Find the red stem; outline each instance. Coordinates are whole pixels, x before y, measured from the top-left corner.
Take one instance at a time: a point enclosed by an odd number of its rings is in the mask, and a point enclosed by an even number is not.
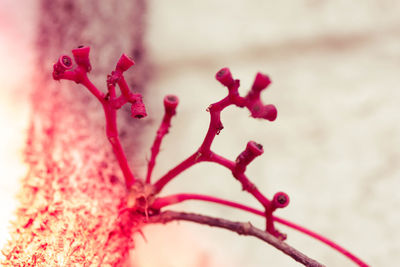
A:
[[[213,141],[215,137],[223,128],[223,126],[220,120],[220,114],[223,109],[232,104],[229,99],[229,97],[226,97],[220,101],[210,105],[207,110],[210,112],[210,122],[208,130],[203,142],[198,151],[204,155],[210,152],[211,146]]]
[[[148,163],[148,166],[146,178],[146,183],[150,183],[151,179],[152,172],[154,168],[157,156],[159,154],[161,143],[164,137],[168,132],[168,130],[170,126],[171,116],[168,116],[168,114],[164,114],[164,116],[162,122],[159,127],[158,131],[157,131],[155,139],[151,148],[151,155],[150,159]]]
[[[171,181],[171,180],[182,172],[189,168],[195,164],[200,160],[199,154],[196,152],[169,171],[158,180],[154,185],[155,194],[159,193],[167,183]]]
[[[270,202],[258,189],[247,177],[244,173],[240,173],[237,175],[235,175],[235,177],[242,185],[243,189],[253,195],[265,208],[269,206]],[[225,158],[211,151],[211,155],[208,161],[216,163],[221,165],[227,168],[233,172],[234,172],[236,164],[232,161]]]
[[[86,72],[81,72],[79,73],[79,68],[81,67],[78,67],[76,71],[78,72],[78,73],[78,78],[80,75],[80,82],[96,97],[102,104],[104,101],[104,93],[103,93],[97,89],[89,79],[87,76]]]
[[[112,146],[113,150],[124,176],[126,187],[129,188],[132,186],[136,179],[133,174],[130,168],[128,163],[127,158],[120,142],[117,124],[117,110],[111,105],[112,101],[110,100],[114,100],[116,96],[115,91],[115,87],[110,84],[108,85],[110,97],[108,101],[104,100],[102,102],[102,106],[105,114],[106,122],[106,134],[109,141]]]
[[[165,112],[163,118],[156,135],[155,139],[151,148],[151,156],[148,165],[147,173],[146,178],[146,183],[151,183],[151,178],[152,172],[154,168],[156,159],[158,154],[159,154],[160,150],[161,143],[166,134],[168,133],[171,126],[171,121],[172,117],[176,114],[176,108],[179,102],[177,97],[173,95],[168,95],[164,98],[164,102]]]
[[[215,203],[231,207],[252,213],[260,216],[265,217],[265,212],[256,209],[242,204],[227,200],[211,196],[204,195],[198,194],[186,194],[182,193],[159,198],[153,203],[152,208],[156,209],[160,209],[164,207],[182,202],[188,200],[198,200]],[[348,258],[359,266],[366,267],[369,265],[347,250],[331,240],[323,236],[304,227],[279,217],[273,216],[273,220],[305,234],[329,246]]]
[[[130,93],[131,93],[127,83],[126,80],[125,80],[123,75],[121,73],[121,75],[118,81],[118,85],[120,88],[121,92],[124,97],[129,98]]]
[[[120,142],[117,124],[117,111],[115,106],[116,96],[115,86],[112,84],[108,84],[109,95],[107,99],[105,94],[99,90],[97,88],[90,80],[87,76],[86,68],[79,66],[73,71],[69,71],[59,74],[59,78],[62,79],[72,80],[85,86],[99,101],[102,105],[104,111],[106,122],[106,133],[108,140],[112,146],[113,150],[124,176],[127,188],[129,188],[134,183],[136,179],[133,174],[127,160],[127,158]],[[120,90],[127,94],[126,90],[130,91],[121,73],[121,84],[124,88]]]
[[[236,168],[236,163],[233,162],[218,155],[211,151],[211,146],[215,136],[219,134],[223,127],[220,117],[221,112],[227,107],[231,105],[235,105],[239,107],[247,107],[249,110],[256,103],[262,103],[259,99],[259,94],[256,94],[256,97],[248,97],[244,98],[239,96],[238,89],[240,85],[239,80],[234,80],[229,76],[229,82],[224,84],[228,89],[228,96],[217,102],[210,105],[207,110],[210,112],[210,120],[209,127],[203,142],[195,154],[194,154],[171,170],[154,184],[155,193],[159,193],[163,188],[167,184],[179,174],[196,163],[203,161],[208,161],[217,163],[231,170],[233,175],[242,185],[243,189],[251,194],[263,205],[265,209],[266,227],[267,231],[274,235],[283,239],[286,237],[277,231],[276,232],[273,222],[272,214],[274,210],[269,201],[247,177],[244,173],[245,168]]]

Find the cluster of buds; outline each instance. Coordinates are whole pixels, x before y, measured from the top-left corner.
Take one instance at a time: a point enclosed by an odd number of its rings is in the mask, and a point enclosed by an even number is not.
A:
[[[305,228],[272,215],[277,209],[286,207],[289,203],[289,196],[283,192],[278,192],[269,200],[250,180],[245,173],[248,165],[257,157],[263,154],[263,146],[253,141],[248,142],[244,151],[238,155],[235,161],[223,157],[215,152],[211,148],[213,141],[223,128],[220,115],[225,108],[232,105],[242,108],[247,108],[253,118],[274,121],[277,116],[277,111],[274,105],[263,103],[260,97],[262,91],[268,87],[271,82],[268,76],[258,73],[249,92],[244,96],[240,96],[239,91],[240,81],[233,78],[229,68],[224,68],[217,72],[215,78],[228,89],[228,95],[219,101],[210,105],[207,110],[210,114],[210,123],[203,142],[195,152],[168,171],[157,180],[152,183],[152,175],[158,153],[159,154],[162,141],[171,126],[171,119],[175,115],[179,100],[175,95],[167,95],[164,99],[164,115],[151,148],[151,156],[148,162],[146,177],[142,179],[135,177],[132,172],[119,139],[116,115],[118,110],[127,103],[131,103],[131,115],[135,118],[142,118],[146,116],[146,110],[140,94],[136,94],[131,91],[124,77],[124,73],[134,65],[134,61],[124,54],[120,58],[115,68],[106,78],[107,93],[104,93],[91,83],[87,75],[91,68],[89,57],[90,47],[79,47],[72,51],[77,67],[73,70],[73,62],[70,56],[62,55],[54,65],[52,77],[56,80],[71,80],[83,85],[98,99],[104,110],[106,125],[106,134],[123,174],[127,189],[127,201],[125,210],[148,216],[159,213],[165,207],[188,200],[198,200],[211,202],[247,211],[264,217],[266,221],[266,231],[282,241],[287,236],[279,232],[275,227],[275,221],[300,231],[329,245],[357,262],[359,259],[333,242]],[[258,210],[239,203],[203,194],[183,193],[168,196],[158,197],[162,190],[168,183],[184,171],[201,162],[211,162],[221,165],[230,171],[235,179],[241,183],[243,190],[249,193],[263,206],[263,210]],[[116,86],[120,87],[120,93],[117,97]]]
[[[76,73],[80,73],[81,72],[85,73],[91,71],[91,66],[89,58],[90,47],[79,46],[78,48],[72,50],[73,56],[78,67],[74,72],[66,72],[72,69],[73,65],[72,58],[67,55],[62,55],[57,62],[53,65],[53,79],[57,80],[65,78],[67,79],[71,79],[75,76],[74,82],[80,83],[81,81]]]
[[[146,110],[140,94],[136,94],[131,91],[124,77],[125,72],[134,65],[134,61],[124,54],[120,58],[115,68],[106,78],[107,93],[104,93],[92,84],[87,75],[91,68],[89,57],[90,48],[82,46],[72,50],[73,57],[77,66],[74,70],[72,58],[63,54],[54,65],[53,77],[57,80],[65,79],[74,81],[87,87],[92,94],[99,100],[103,107],[106,119],[106,135],[111,144],[124,176],[127,187],[130,194],[129,208],[138,210],[147,214],[149,210],[156,211],[152,205],[165,185],[188,168],[198,163],[207,161],[219,164],[229,169],[233,175],[242,185],[243,189],[253,195],[265,208],[266,226],[267,231],[279,238],[283,239],[286,237],[275,229],[272,213],[277,208],[285,207],[289,202],[287,195],[270,200],[264,196],[245,174],[246,166],[263,152],[262,146],[252,141],[248,143],[246,148],[237,158],[235,162],[224,158],[210,149],[215,136],[224,128],[220,119],[220,113],[227,107],[231,105],[248,108],[252,117],[272,121],[276,119],[277,113],[275,106],[263,104],[260,98],[260,93],[271,83],[268,76],[258,73],[248,94],[244,97],[240,96],[238,91],[241,81],[233,79],[231,72],[228,68],[224,68],[217,72],[216,79],[223,85],[228,88],[228,94],[224,99],[209,106],[208,110],[211,116],[210,126],[202,144],[197,151],[161,177],[153,184],[151,180],[152,173],[161,144],[171,125],[171,119],[175,115],[179,99],[173,95],[167,95],[164,100],[165,113],[151,149],[151,156],[148,163],[147,173],[145,179],[137,179],[132,172],[119,139],[116,116],[116,111],[127,103],[131,103],[131,115],[135,118],[142,118],[146,116]],[[158,197],[158,203],[162,202],[165,207],[166,202]],[[120,87],[120,96],[116,92],[116,86]],[[175,204],[169,201],[168,205]]]
[[[253,84],[251,89],[245,98],[236,98],[238,95],[239,80],[234,80],[230,71],[228,68],[222,68],[216,75],[216,79],[222,84],[228,88],[230,96],[235,99],[235,104],[240,107],[247,107],[251,113],[251,117],[265,119],[270,121],[274,121],[277,116],[277,111],[274,105],[264,105],[260,99],[261,90],[262,91],[268,87],[271,82],[268,76],[261,73],[257,73]]]
[[[58,80],[65,79],[74,81],[79,84],[80,82],[84,85],[102,102],[106,102],[115,109],[119,109],[127,103],[131,103],[131,116],[135,118],[142,118],[147,116],[146,110],[140,94],[135,94],[131,92],[124,78],[123,73],[136,63],[125,54],[122,55],[117,64],[115,70],[108,75],[107,82],[108,91],[105,95],[95,87],[91,83],[86,74],[91,71],[92,67],[91,66],[89,57],[90,47],[80,46],[78,48],[71,50],[76,64],[76,68],[72,70],[73,66],[73,61],[71,57],[63,54],[53,66],[53,79]],[[116,97],[115,88],[116,84],[120,87],[121,93],[120,97]]]

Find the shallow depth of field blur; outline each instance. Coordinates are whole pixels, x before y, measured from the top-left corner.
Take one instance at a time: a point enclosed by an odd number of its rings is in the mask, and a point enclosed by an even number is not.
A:
[[[209,118],[206,107],[226,95],[226,89],[215,81],[214,75],[221,67],[230,67],[235,78],[241,79],[241,93],[246,93],[257,71],[269,74],[273,82],[263,96],[264,102],[277,105],[279,115],[275,122],[258,121],[249,117],[247,109],[229,108],[222,113],[223,130],[213,145],[215,151],[233,160],[243,149],[249,139],[264,144],[264,155],[256,159],[248,169],[248,175],[268,197],[279,191],[286,191],[291,197],[290,205],[276,214],[323,234],[342,245],[373,266],[395,266],[400,260],[399,206],[400,196],[397,191],[400,186],[400,22],[400,2],[387,0],[377,1],[337,1],[299,0],[287,2],[265,1],[187,1],[170,1],[150,1],[146,44],[155,69],[148,87],[151,92],[144,100],[150,117],[154,122],[153,128],[143,140],[143,161],[137,165],[143,165],[162,114],[162,97],[168,93],[179,95],[180,105],[169,135],[165,138],[154,174],[158,177],[194,151],[200,144],[208,126]],[[0,206],[2,214],[0,221],[0,246],[6,241],[8,222],[16,205],[14,196],[18,190],[18,180],[27,170],[22,161],[24,135],[29,119],[28,91],[31,84],[29,73],[33,71],[32,61],[35,15],[35,6],[29,1],[0,0],[0,76],[2,96],[0,100]],[[165,226],[151,226],[145,229],[147,244],[138,235],[136,247],[130,256],[140,267],[165,266],[299,266],[293,260],[260,241],[204,226],[183,223]],[[184,173],[167,187],[163,193],[188,192],[204,193],[242,202],[258,207],[256,201],[240,190],[240,186],[225,169],[208,163],[204,163]],[[328,266],[354,266],[345,258],[326,246],[279,225],[279,229],[288,234],[288,243]],[[250,220],[254,225],[263,227],[262,219],[241,212],[205,203],[189,202],[173,208],[244,221]],[[127,75],[135,75],[134,68]]]

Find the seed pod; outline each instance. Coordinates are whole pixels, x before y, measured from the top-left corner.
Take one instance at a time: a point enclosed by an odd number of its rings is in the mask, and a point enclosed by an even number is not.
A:
[[[131,110],[131,117],[140,119],[141,118],[146,117],[147,115],[145,106],[142,100],[140,99],[132,103]]]
[[[125,54],[122,54],[116,66],[116,70],[118,70],[122,72],[124,72],[129,69],[129,68],[135,64],[135,62],[129,57]]]
[[[80,46],[77,48],[72,50],[73,55],[76,63],[80,66],[84,67],[88,73],[91,69],[91,66],[89,58],[90,47],[88,46]]]
[[[252,86],[252,90],[257,91],[261,91],[267,87],[271,82],[270,78],[268,76],[261,73],[257,73],[254,81]]]
[[[229,86],[233,84],[234,82],[230,71],[229,68],[224,68],[222,69],[216,73],[216,76],[215,76],[218,81],[225,86]]]
[[[262,115],[263,113],[262,117],[270,121],[274,121],[277,117],[277,110],[275,106],[271,104],[267,105],[266,104],[263,108]]]
[[[286,207],[289,203],[290,201],[289,197],[286,193],[282,192],[278,192],[274,195],[273,200],[273,202],[272,202],[275,209],[278,208],[282,208]]]
[[[174,115],[176,112],[176,108],[179,103],[179,100],[177,96],[173,95],[168,95],[164,97],[164,105],[166,114]]]
[[[262,145],[257,143],[253,141],[249,141],[247,144],[246,149],[237,157],[235,163],[236,161],[235,171],[238,172],[243,172],[245,171],[248,164],[252,161],[258,156],[259,156],[264,153]]]
[[[54,71],[61,73],[66,72],[64,71],[68,70],[72,68],[72,61],[71,57],[70,57],[66,55],[62,55],[54,65]]]

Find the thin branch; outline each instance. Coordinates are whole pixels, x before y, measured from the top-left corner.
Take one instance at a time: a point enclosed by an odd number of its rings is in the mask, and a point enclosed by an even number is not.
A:
[[[191,200],[197,200],[210,202],[219,204],[231,207],[252,213],[264,217],[266,212],[236,202],[223,199],[216,197],[206,195],[198,194],[192,194],[182,193],[178,194],[157,198],[152,205],[152,208],[156,209],[160,209],[170,205],[180,203],[184,201]],[[333,241],[313,231],[302,226],[287,220],[280,217],[272,216],[274,222],[277,222],[311,237],[327,245],[346,257],[358,265],[364,267],[369,265],[346,249]]]
[[[320,267],[325,266],[314,260],[292,247],[267,232],[254,227],[250,222],[245,223],[241,222],[235,222],[224,219],[207,216],[191,213],[169,211],[165,211],[158,215],[151,216],[148,221],[150,223],[167,223],[180,220],[193,222],[226,229],[237,233],[240,235],[252,236],[262,240],[268,243],[289,256],[306,266]]]
[[[171,126],[171,121],[172,117],[176,114],[176,108],[179,102],[178,98],[174,95],[167,95],[164,99],[164,105],[165,111],[164,116],[157,132],[155,139],[151,148],[151,157],[148,163],[146,178],[146,183],[151,183],[151,177],[156,161],[157,155],[159,154],[160,150],[161,143],[166,134],[168,133]]]

